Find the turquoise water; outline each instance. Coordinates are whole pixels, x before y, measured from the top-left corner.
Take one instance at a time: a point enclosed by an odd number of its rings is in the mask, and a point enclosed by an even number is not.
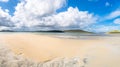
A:
[[[83,33],[67,33],[69,32],[64,33],[60,33],[46,32],[38,32],[40,33],[36,32],[35,34],[40,35],[50,35],[54,37],[60,38],[64,38],[75,39],[90,39],[102,37],[106,37],[110,35],[102,34],[97,34]]]
[[[63,38],[76,39],[93,39],[97,38],[110,37],[116,37],[120,36],[120,34],[109,34],[97,33],[91,34],[93,33],[78,33],[74,32],[76,33],[72,32],[68,32],[60,33],[56,32],[58,33],[52,32],[0,32],[0,34],[14,34],[25,33],[29,33],[39,35],[48,35],[59,38]]]

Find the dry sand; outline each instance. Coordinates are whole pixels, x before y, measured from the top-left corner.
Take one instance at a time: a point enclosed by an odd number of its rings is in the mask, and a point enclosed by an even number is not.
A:
[[[60,58],[72,58],[76,57],[80,59],[81,60],[80,63],[81,65],[86,64],[84,67],[120,67],[120,42],[119,44],[120,38],[118,37],[99,37],[91,39],[86,40],[80,39],[72,39],[56,38],[53,36],[45,35],[41,35],[30,33],[11,33],[5,34],[1,33],[0,36],[0,43],[4,44],[5,45],[11,49],[14,53],[18,55],[22,55],[27,58],[31,59],[38,62],[45,62],[53,59]]]

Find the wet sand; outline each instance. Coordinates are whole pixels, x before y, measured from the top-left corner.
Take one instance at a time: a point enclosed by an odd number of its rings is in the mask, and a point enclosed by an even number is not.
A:
[[[1,33],[0,36],[0,43],[4,44],[5,45],[11,49],[16,55],[22,55],[27,58],[31,59],[38,62],[43,62],[51,60],[58,58],[68,58],[79,57],[81,61],[80,64],[82,64],[86,63],[85,67],[120,67],[120,63],[119,65],[120,59],[120,38],[116,36],[114,37],[101,37],[99,36],[95,38],[89,39],[73,39],[57,38],[53,36],[47,35],[41,35],[30,33],[17,33],[11,34],[13,33],[5,34]]]

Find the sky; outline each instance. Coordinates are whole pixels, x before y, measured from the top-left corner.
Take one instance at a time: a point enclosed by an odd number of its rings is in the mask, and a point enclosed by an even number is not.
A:
[[[56,30],[73,29],[77,29],[89,31],[96,32],[107,32],[113,30],[120,30],[120,0],[0,0],[0,30],[8,30],[6,29],[17,31],[29,31],[48,30]]]

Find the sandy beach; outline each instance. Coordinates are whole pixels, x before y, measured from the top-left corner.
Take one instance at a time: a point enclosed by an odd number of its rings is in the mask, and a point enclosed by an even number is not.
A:
[[[91,39],[73,39],[59,38],[49,35],[40,35],[33,33],[10,33],[8,34],[0,33],[0,44],[3,44],[8,47],[11,51],[17,55],[21,55],[26,58],[28,58],[37,62],[46,62],[58,58],[56,59],[65,58],[79,58],[80,61],[78,62],[82,65],[81,66],[85,64],[85,63],[87,64],[83,67],[120,67],[120,63],[119,65],[120,59],[120,42],[119,44],[120,38],[115,36],[113,37],[101,37],[99,36],[95,38]]]

